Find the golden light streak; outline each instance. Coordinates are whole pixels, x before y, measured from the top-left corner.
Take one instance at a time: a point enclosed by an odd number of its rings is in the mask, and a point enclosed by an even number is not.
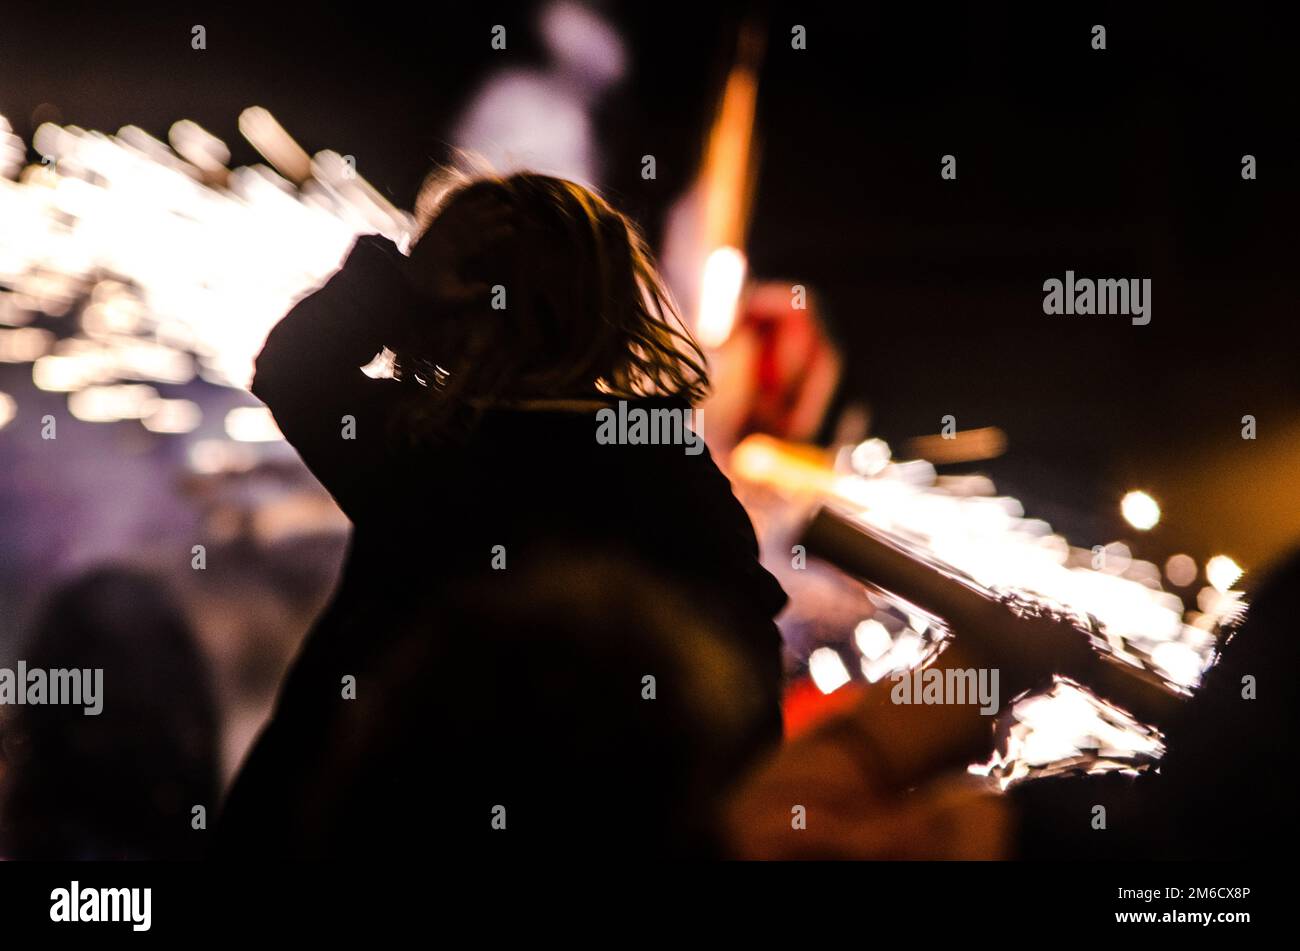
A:
[[[277,171],[294,184],[301,184],[309,178],[311,173],[311,158],[266,108],[258,106],[246,108],[239,116],[238,125],[240,132]]]
[[[1192,687],[1185,679],[1207,660],[1209,645],[1185,619],[1182,598],[1159,588],[1160,570],[1116,542],[1105,547],[1099,564],[1090,548],[1074,548],[1041,519],[1026,518],[1021,504],[1012,497],[968,493],[967,486],[940,479],[925,461],[892,461],[871,475],[837,471],[825,452],[763,436],[750,436],[738,445],[731,455],[732,472],[738,478],[794,496],[836,501],[854,510],[865,524],[901,535],[924,547],[933,556],[989,588],[1026,590],[1093,615],[1109,633],[1149,655],[1159,644],[1180,641],[1193,648],[1199,660],[1195,665],[1178,650],[1166,649],[1159,655],[1169,659],[1173,669],[1161,671],[1175,681]],[[1240,572],[1230,559],[1216,565],[1216,580],[1230,586]]]
[[[758,86],[758,67],[762,54],[762,34],[753,23],[741,30],[736,62],[728,76],[709,137],[700,178],[700,192],[702,196],[701,245],[705,253],[702,290],[695,325],[704,345],[716,348],[729,336],[745,274],[743,254],[756,175],[757,162],[753,145]]]
[[[908,453],[915,457],[923,458],[935,464],[951,464],[996,458],[1005,452],[1007,442],[1005,433],[999,427],[984,427],[968,430],[957,431],[948,436],[938,434],[915,437],[906,443]]]
[[[710,254],[705,265],[701,287],[700,308],[696,328],[696,335],[700,343],[707,347],[718,347],[728,339],[734,326],[746,270],[744,254],[734,247],[720,247]]]

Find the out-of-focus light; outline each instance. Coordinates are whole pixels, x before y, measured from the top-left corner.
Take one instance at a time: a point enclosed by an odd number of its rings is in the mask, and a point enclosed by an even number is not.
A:
[[[699,315],[696,328],[696,334],[701,344],[707,347],[718,347],[728,339],[734,326],[737,308],[746,270],[746,259],[741,251],[733,247],[721,247],[714,250],[706,260],[701,288]]]
[[[16,403],[14,399],[6,393],[0,392],[0,429],[3,429],[13,419],[16,414]]]
[[[937,464],[949,464],[987,460],[998,457],[1006,451],[1007,439],[1005,432],[998,427],[983,427],[975,429],[958,431],[947,435],[939,434],[915,437],[906,444],[907,451],[911,454]]]
[[[1180,553],[1170,556],[1165,565],[1165,573],[1170,582],[1176,586],[1183,587],[1189,586],[1196,580],[1198,569],[1195,560],[1188,555]]]
[[[1164,752],[1157,734],[1150,731],[1129,729],[1125,724],[1131,720],[1115,709],[1106,709],[1101,702],[1066,682],[1057,682],[1048,693],[1032,697],[1017,704],[1014,713],[1017,724],[1010,732],[1006,757],[994,757],[993,765],[1000,767],[1000,782],[1003,788],[1027,776],[1032,768],[1043,766],[1059,760],[1077,761],[1081,752],[1080,741],[1085,741],[1089,748],[1099,748],[1116,757],[1139,756],[1157,758]],[[989,775],[988,766],[971,768],[975,774]]]
[[[138,302],[125,297],[116,297],[101,301],[96,301],[87,306],[82,313],[82,329],[88,336],[105,336],[115,334],[131,334],[140,329],[144,322],[144,309]]]
[[[1199,590],[1197,594],[1197,606],[1202,612],[1202,619],[1208,618],[1211,627],[1228,623],[1234,624],[1242,618],[1247,608],[1242,592],[1237,590],[1223,591],[1208,585]]]
[[[26,363],[33,362],[48,353],[57,338],[51,332],[36,328],[23,327],[14,329],[0,329],[0,362],[11,363]]]
[[[884,440],[877,438],[872,438],[861,443],[853,449],[850,458],[850,464],[854,471],[862,475],[871,476],[878,474],[889,464],[891,457],[891,451],[889,445]]]
[[[83,362],[73,357],[51,355],[38,358],[32,366],[33,383],[40,389],[53,392],[70,392],[78,389],[86,383]]]
[[[202,413],[198,405],[187,399],[158,399],[149,413],[142,418],[142,424],[150,431],[160,433],[185,433],[193,431],[202,421]]]
[[[57,343],[55,353],[40,357],[32,364],[32,376],[34,384],[41,389],[52,392],[72,392],[93,384],[113,382],[114,378],[108,351],[87,341],[75,338],[69,338]]]
[[[75,418],[87,422],[110,422],[127,419],[139,419],[149,414],[158,400],[158,394],[151,386],[140,384],[118,384],[102,386],[89,386],[68,396],[68,410]]]
[[[174,123],[169,131],[168,138],[173,149],[192,164],[206,172],[220,171],[230,161],[230,152],[225,143],[191,120],[186,119]]]
[[[620,80],[626,72],[626,51],[618,32],[590,9],[579,3],[562,0],[545,6],[539,16],[539,29],[549,49],[562,61],[571,66],[574,72],[588,81],[600,86]]]
[[[168,347],[143,341],[130,340],[116,343],[107,349],[106,360],[115,376],[178,384],[189,383],[195,377],[194,360],[187,354]]]
[[[1199,682],[1204,664],[1202,657],[1197,651],[1188,645],[1177,641],[1167,641],[1156,645],[1153,650],[1153,660],[1178,683],[1190,687],[1196,686]]]
[[[819,452],[815,451],[798,456],[782,450],[777,441],[763,434],[750,434],[733,450],[731,461],[735,472],[741,477],[760,482],[777,481],[786,489],[814,493],[830,490],[836,479],[835,474],[826,468]]]
[[[1129,569],[1132,564],[1132,553],[1130,548],[1122,542],[1113,542],[1106,545],[1103,550],[1104,558],[1101,569],[1104,573],[1114,575],[1124,575]]]
[[[767,437],[750,436],[733,449],[733,476],[790,493],[813,492],[838,508],[853,510],[861,524],[892,534],[991,590],[1022,590],[1091,616],[1118,655],[1186,688],[1194,688],[1209,664],[1222,626],[1239,623],[1247,608],[1241,592],[1205,587],[1196,597],[1200,613],[1187,619],[1183,596],[1161,588],[1158,566],[1138,559],[1120,542],[1104,547],[1105,561],[1097,559],[1099,551],[1073,546],[1042,519],[1026,518],[1023,507],[1014,497],[998,496],[992,482],[937,476],[931,464],[895,460],[874,476],[843,472],[823,453]],[[994,768],[1004,786],[1036,774],[1088,762],[1090,771],[1135,767],[1164,753],[1159,735],[1085,692],[1059,682],[1050,695],[1018,701],[1007,747],[984,772]],[[878,638],[869,626],[855,632],[862,678],[873,684],[920,663],[941,637],[920,634],[939,625],[899,599],[887,597],[875,607],[906,617],[910,628],[897,631],[892,649],[873,661],[864,654]],[[828,686],[836,686],[842,677],[840,660],[830,652],[816,663]],[[1218,582],[1230,585],[1241,571],[1233,566]]]
[[[310,157],[266,108],[258,106],[246,108],[239,116],[238,125],[241,133],[281,174],[294,183],[300,183],[309,177],[311,169]]]
[[[20,138],[12,133],[12,128],[5,116],[0,116],[0,178],[10,178],[22,166],[26,156],[26,149]]]
[[[878,621],[874,619],[866,619],[856,625],[854,634],[855,642],[859,649],[866,658],[872,661],[878,660],[890,651],[893,646],[893,639],[888,630]]]
[[[1225,555],[1217,555],[1209,559],[1206,565],[1206,576],[1212,587],[1221,592],[1227,592],[1245,572],[1232,558]]]
[[[114,135],[46,122],[37,127],[32,148],[57,160],[51,166],[31,166],[18,183],[0,181],[0,285],[13,290],[0,293],[0,324],[23,327],[39,313],[55,317],[71,313],[90,285],[91,301],[65,327],[76,334],[48,352],[34,355],[33,380],[43,390],[68,393],[89,385],[139,381],[185,383],[198,371],[206,381],[241,388],[251,380],[253,359],[278,317],[340,265],[357,234],[379,232],[402,246],[414,227],[413,217],[392,207],[358,174],[343,183],[303,176],[305,155],[266,110],[254,109],[242,117],[244,127],[302,188],[263,166],[225,170],[228,149],[198,126],[183,120],[172,128],[172,144],[184,159],[137,127],[127,126]],[[11,338],[30,354],[37,337]],[[94,343],[94,348],[64,348],[71,341]]]
[[[732,463],[739,473],[748,479],[761,480],[776,469],[785,461],[768,445],[762,440],[757,440],[746,438],[733,452]]]
[[[267,442],[284,439],[269,409],[262,407],[238,407],[229,411],[225,419],[225,431],[232,439],[242,442]]]
[[[1151,529],[1159,522],[1161,515],[1160,507],[1153,498],[1145,492],[1138,490],[1128,492],[1123,498],[1121,504],[1121,511],[1127,522],[1135,528],[1145,531]]]
[[[814,683],[823,694],[829,694],[850,681],[850,674],[838,653],[830,648],[823,647],[815,650],[809,656],[809,670]]]
[[[219,439],[202,439],[193,444],[189,452],[189,464],[195,472],[206,475],[248,471],[257,463],[257,452],[253,447],[234,443]]]
[[[740,479],[772,486],[783,492],[819,494],[856,511],[863,524],[905,537],[930,553],[938,562],[952,566],[990,589],[1023,589],[1095,616],[1107,637],[1133,647],[1135,664],[1159,642],[1183,639],[1185,605],[1178,595],[1161,589],[1157,566],[1135,559],[1127,547],[1115,542],[1106,547],[1103,563],[1092,550],[1073,547],[1042,520],[1024,518],[1023,506],[1014,498],[993,495],[994,485],[972,486],[939,477],[928,463],[895,460],[874,477],[836,471],[825,455],[767,437],[750,436],[732,450],[733,474]],[[869,681],[900,667],[899,650],[906,632],[900,632],[890,653],[878,661],[867,661],[863,672]],[[1215,613],[1204,622],[1209,628],[1240,615],[1242,608],[1214,599]],[[1208,648],[1199,642],[1193,646],[1207,654]]]
[[[914,630],[901,632],[895,641],[887,658],[895,670],[909,669],[921,663],[927,654],[927,648],[925,640]]]
[[[19,327],[31,323],[34,316],[33,312],[22,307],[17,295],[10,293],[0,293],[0,324],[12,327]]]

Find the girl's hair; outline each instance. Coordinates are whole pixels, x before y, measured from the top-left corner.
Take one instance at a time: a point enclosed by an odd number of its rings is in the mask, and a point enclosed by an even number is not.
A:
[[[490,208],[497,212],[486,237],[476,233],[475,221],[460,224],[453,262],[440,261],[460,286],[478,289],[461,305],[428,315],[396,354],[400,374],[424,385],[401,424],[411,438],[445,435],[459,423],[471,425],[485,406],[526,400],[673,397],[696,403],[708,390],[707,360],[683,322],[636,225],[591,190],[571,181],[532,172],[503,177],[431,178],[422,191],[416,210],[426,234],[441,215],[465,209]],[[428,266],[416,250],[415,267]]]

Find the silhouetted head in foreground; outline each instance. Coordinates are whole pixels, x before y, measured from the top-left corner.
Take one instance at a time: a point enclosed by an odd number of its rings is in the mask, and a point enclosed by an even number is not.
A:
[[[444,418],[460,406],[529,401],[670,396],[693,402],[708,390],[706,359],[684,326],[635,225],[591,190],[572,182],[540,174],[523,173],[501,178],[430,182],[419,200],[419,215],[426,226],[409,259],[412,282],[434,302],[433,312],[399,344],[398,359],[402,375],[412,375],[432,390],[424,409],[429,420]]]
[[[501,851],[534,858],[586,854],[685,856],[709,852],[718,829],[714,813],[720,794],[746,763],[747,732],[762,701],[756,678],[736,649],[672,586],[617,556],[555,553],[545,569],[527,570],[464,588],[451,604],[442,599],[420,611],[374,670],[362,676],[356,700],[339,706],[323,758],[301,776],[304,805],[292,816],[290,855],[317,858],[391,854],[492,856]]]
[[[192,808],[202,804],[211,815],[217,791],[217,723],[207,670],[182,612],[159,581],[127,570],[110,568],[89,573],[55,590],[47,600],[30,641],[20,656],[28,671],[103,670],[98,715],[87,715],[84,705],[23,704],[12,707],[5,728],[6,771],[0,793],[0,854],[12,859],[157,859],[199,857],[206,833],[191,828]]]

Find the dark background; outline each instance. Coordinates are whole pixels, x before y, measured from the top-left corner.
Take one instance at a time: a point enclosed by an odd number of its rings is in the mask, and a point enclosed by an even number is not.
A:
[[[1252,567],[1271,559],[1300,535],[1300,512],[1293,500],[1300,435],[1296,373],[1294,233],[1300,184],[1294,152],[1296,61],[1289,32],[1270,9],[1247,5],[905,6],[645,2],[604,6],[630,48],[630,78],[604,108],[600,126],[609,195],[658,235],[664,213],[695,173],[716,96],[744,14],[760,13],[770,32],[759,92],[762,160],[749,253],[756,276],[802,281],[819,290],[849,359],[842,398],[869,401],[876,431],[892,442],[936,430],[948,413],[964,428],[998,424],[1009,436],[1009,454],[987,467],[1001,486],[1083,545],[1123,536],[1116,503],[1127,488],[1147,487],[1165,506],[1165,523],[1134,547],[1148,558],[1184,549],[1200,559],[1224,549]],[[359,173],[407,209],[430,163],[447,158],[448,125],[490,68],[539,60],[530,4],[348,4],[337,9],[184,3],[105,10],[44,3],[6,9],[0,28],[0,110],[25,140],[44,119],[108,131],[133,123],[162,138],[178,118],[192,118],[228,142],[236,165],[261,160],[235,130],[239,110],[256,103],[268,107],[310,153],[325,147],[356,155]],[[1143,328],[1122,317],[1047,317],[1042,314],[1042,282],[1071,268],[1082,277],[1151,277],[1154,319]],[[509,29],[509,52],[489,49],[490,28],[499,22]],[[1259,440],[1243,442],[1240,419],[1249,412],[1259,419]],[[958,181],[940,180],[939,157],[957,155]],[[640,155],[657,155],[658,180],[640,180]],[[789,49],[793,23],[808,27],[808,50]],[[1240,179],[1242,154],[1258,157],[1258,181]],[[1090,49],[1093,23],[1107,26],[1107,50]],[[206,25],[208,49],[190,49],[192,25]]]

